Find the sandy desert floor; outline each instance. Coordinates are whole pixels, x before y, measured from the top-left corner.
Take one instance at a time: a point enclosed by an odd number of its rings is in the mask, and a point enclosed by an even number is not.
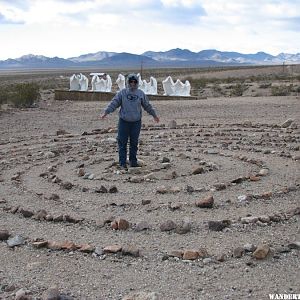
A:
[[[120,172],[117,167],[116,125],[118,117],[116,112],[106,120],[100,120],[99,116],[106,103],[59,101],[53,101],[53,93],[45,93],[38,108],[18,110],[12,109],[0,113],[0,299],[15,299],[17,291],[29,299],[49,299],[49,288],[56,287],[57,299],[269,299],[269,293],[299,294],[300,263],[300,176],[300,96],[215,98],[187,101],[152,101],[161,118],[160,124],[155,124],[150,116],[144,114],[139,150],[142,167]]]

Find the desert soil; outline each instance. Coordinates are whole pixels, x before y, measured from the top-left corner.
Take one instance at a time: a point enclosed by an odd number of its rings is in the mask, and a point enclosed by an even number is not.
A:
[[[18,235],[25,239],[21,245],[9,247],[7,237],[0,241],[0,299],[14,299],[21,288],[28,298],[42,299],[49,288],[55,286],[61,294],[60,299],[122,299],[130,294],[145,292],[144,297],[127,299],[269,299],[269,293],[299,294],[300,270],[300,217],[299,184],[300,100],[298,96],[215,98],[187,101],[152,101],[161,118],[161,124],[155,124],[150,116],[144,114],[138,155],[142,166],[122,173],[117,168],[116,126],[118,117],[116,112],[105,120],[100,120],[99,115],[107,103],[55,101],[52,92],[44,91],[42,101],[37,108],[19,110],[10,109],[0,114],[0,234],[7,230],[11,239]],[[262,259],[255,258],[254,249],[261,244],[265,246],[267,256]],[[212,195],[214,202],[211,208],[201,208],[195,204]],[[224,221],[227,227],[218,232],[208,221]],[[123,230],[113,222],[121,218],[129,222],[129,228]],[[119,245],[116,253],[107,253],[106,246]],[[115,186],[115,193],[105,192]],[[164,222],[173,221],[169,229]],[[188,250],[192,250],[192,257],[188,257]]]

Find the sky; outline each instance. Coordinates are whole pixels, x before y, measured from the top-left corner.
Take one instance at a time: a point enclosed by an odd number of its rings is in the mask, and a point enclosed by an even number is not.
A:
[[[176,48],[187,49],[196,52],[207,49],[216,49],[222,51],[234,51],[242,53],[254,53],[261,51],[274,55],[281,53],[300,53],[300,0],[0,0],[0,60],[19,57],[28,54],[67,58],[100,51],[125,52],[140,54],[146,51],[165,51]]]

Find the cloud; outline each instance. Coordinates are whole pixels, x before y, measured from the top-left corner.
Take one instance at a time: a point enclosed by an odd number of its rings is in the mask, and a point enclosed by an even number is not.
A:
[[[23,24],[23,22],[21,21],[15,20],[11,20],[7,18],[4,15],[0,13],[0,25],[11,24]]]

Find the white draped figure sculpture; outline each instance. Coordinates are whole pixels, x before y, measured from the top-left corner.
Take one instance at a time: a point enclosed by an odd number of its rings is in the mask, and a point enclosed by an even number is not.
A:
[[[80,90],[79,78],[80,77],[74,74],[70,77],[70,91],[76,91]]]
[[[150,80],[148,83],[146,80],[142,80],[140,74],[138,73],[137,75],[139,83],[139,84],[138,88],[142,90],[145,94],[150,95],[156,95],[157,93],[157,80],[153,77],[151,75]]]
[[[170,75],[162,82],[163,83],[164,95],[173,96],[190,96],[190,92],[191,86],[188,80],[185,81],[185,83],[182,83],[178,78],[175,83],[175,85]]]
[[[119,74],[117,79],[116,82],[118,86],[119,90],[120,91],[125,88],[126,84],[125,76],[121,74]]]
[[[79,78],[80,91],[87,91],[88,89],[88,78],[84,75],[80,73]]]
[[[101,76],[95,75],[92,78],[92,91],[103,92],[111,92],[112,84],[111,78],[110,75],[104,74],[106,75]]]
[[[162,82],[164,91],[164,95],[170,96],[174,95],[174,83],[171,76],[169,76],[163,81]]]

